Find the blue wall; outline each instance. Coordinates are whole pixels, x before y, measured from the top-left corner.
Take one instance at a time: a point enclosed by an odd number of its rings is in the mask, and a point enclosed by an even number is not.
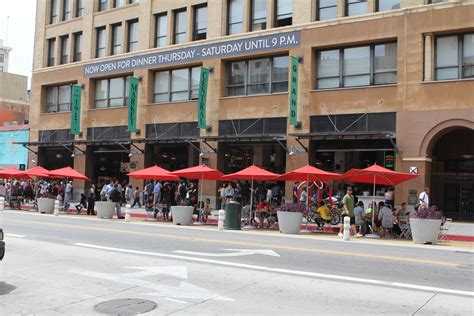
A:
[[[18,168],[20,164],[24,164],[26,169],[28,167],[28,150],[21,145],[12,144],[15,142],[29,142],[29,130],[10,130],[8,131],[0,131],[0,168],[5,168],[11,166]]]

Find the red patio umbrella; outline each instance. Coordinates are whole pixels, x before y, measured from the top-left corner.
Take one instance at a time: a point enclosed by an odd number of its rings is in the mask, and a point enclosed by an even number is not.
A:
[[[0,171],[0,178],[10,179],[14,178],[29,179],[31,178],[27,175],[23,174],[23,171],[17,169],[12,167],[1,170]]]
[[[175,171],[171,172],[171,174],[185,178],[202,180],[200,186],[200,199],[202,203],[202,194],[203,180],[222,180],[223,173],[217,170],[213,169],[208,166],[203,164],[203,165],[196,166]],[[203,224],[202,222],[198,222],[199,224]]]
[[[352,169],[341,175],[340,180],[350,182],[369,183],[373,183],[373,202],[372,204],[375,209],[375,204],[376,184],[385,185],[389,185],[394,186],[398,184],[412,179],[418,176],[418,174],[412,174],[397,172],[380,166],[376,164],[363,169]],[[375,217],[375,213],[373,208],[372,213],[372,228],[374,225]],[[377,235],[373,235],[374,237]]]
[[[56,169],[48,172],[48,175],[53,178],[61,178],[72,179],[85,180],[89,180],[86,176],[78,172],[70,167],[63,167],[65,168]]]
[[[36,167],[31,168],[22,172],[22,174],[30,176],[45,177],[49,177],[48,173],[50,172],[46,169],[40,166],[36,166]]]
[[[306,191],[308,195],[307,200],[309,200],[309,184],[310,181],[317,181],[321,182],[326,183],[332,180],[338,179],[341,175],[336,173],[331,173],[309,165],[304,166],[296,169],[292,171],[286,173],[275,179],[275,180],[306,181]],[[308,226],[308,219],[306,219],[306,229],[309,233]],[[307,205],[309,208],[309,201],[308,201]]]
[[[226,179],[251,179],[251,190],[250,207],[250,211],[249,215],[250,215],[249,223],[247,228],[254,228],[251,224],[252,216],[253,192],[254,180],[272,180],[279,176],[279,175],[268,171],[259,167],[252,165],[238,172],[231,174],[226,175],[221,178]]]
[[[129,177],[137,179],[155,180],[172,181],[179,181],[179,177],[175,175],[172,175],[169,171],[157,166],[153,166],[147,168],[135,171],[128,174]]]

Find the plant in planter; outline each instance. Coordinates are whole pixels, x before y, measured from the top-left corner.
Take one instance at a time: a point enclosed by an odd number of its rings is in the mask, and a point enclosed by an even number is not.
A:
[[[298,234],[300,231],[303,215],[306,211],[306,206],[303,204],[293,204],[287,203],[282,205],[277,213],[280,232],[288,234]]]
[[[428,207],[426,206],[420,206],[413,216],[410,220],[410,224],[414,243],[421,244],[436,244],[440,230],[442,222],[443,216],[441,211],[435,206]]]

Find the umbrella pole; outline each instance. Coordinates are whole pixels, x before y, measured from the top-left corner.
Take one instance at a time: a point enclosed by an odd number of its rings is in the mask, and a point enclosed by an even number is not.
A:
[[[202,219],[203,214],[202,212],[202,208],[204,204],[203,197],[203,189],[204,173],[202,173],[201,181],[199,191],[200,189],[200,197],[198,203],[199,208],[198,215],[198,221],[193,224],[198,225],[204,225],[204,224],[201,219]]]
[[[375,203],[376,185],[376,176],[374,172],[373,186],[372,207],[372,230],[371,234],[368,234],[364,237],[373,238],[380,238],[380,236],[374,232],[375,218]]]
[[[256,227],[252,225],[252,216],[253,198],[253,193],[254,183],[254,179],[252,176],[251,181],[251,194],[250,201],[249,206],[250,204],[249,215],[249,220],[248,224],[243,227],[246,229],[255,229]]]
[[[313,232],[309,229],[309,174],[307,174],[306,181],[306,187],[307,191],[306,192],[307,195],[306,200],[306,228],[303,230],[300,231],[304,233],[309,233]]]

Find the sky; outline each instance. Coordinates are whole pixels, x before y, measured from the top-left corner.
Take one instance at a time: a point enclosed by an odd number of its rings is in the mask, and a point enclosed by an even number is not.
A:
[[[0,0],[0,38],[4,40],[4,45],[13,48],[10,53],[9,72],[12,73],[28,76],[29,88],[31,85],[31,78],[34,44],[35,18],[36,4],[36,0]]]

